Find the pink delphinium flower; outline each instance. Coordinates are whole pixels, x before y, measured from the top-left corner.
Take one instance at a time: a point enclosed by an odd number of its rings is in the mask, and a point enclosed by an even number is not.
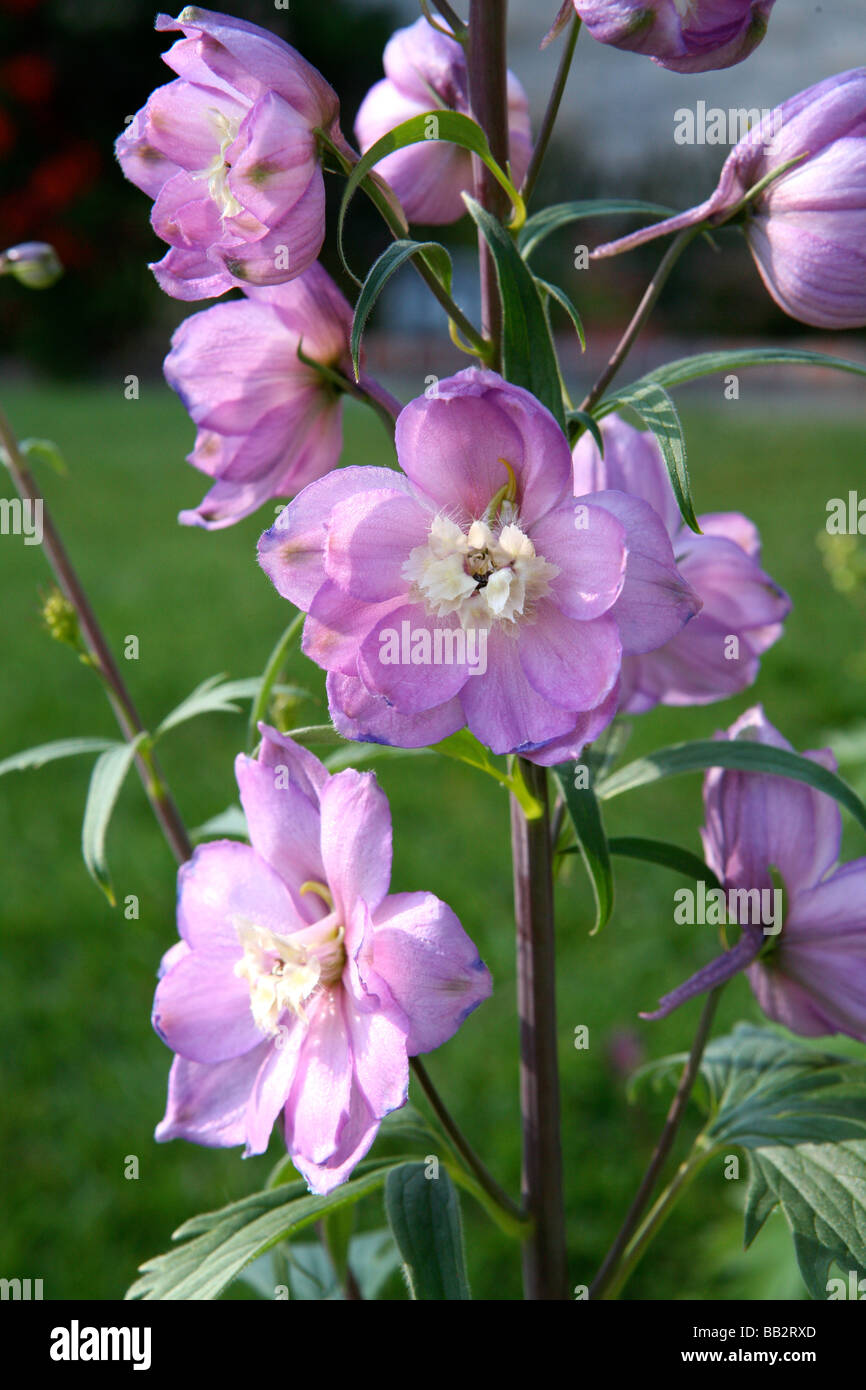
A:
[[[370,88],[358,112],[354,128],[362,153],[399,124],[418,114],[433,112],[440,106],[469,115],[468,79],[463,45],[434,28],[424,17],[395,33],[386,46],[383,60],[386,77]],[[432,224],[452,223],[462,217],[466,210],[460,192],[473,190],[472,155],[457,146],[430,141],[392,153],[378,163],[375,170],[392,186],[409,221]],[[507,88],[510,158],[514,181],[520,185],[532,155],[527,97],[518,79],[509,71]]]
[[[298,356],[299,347],[307,358],[347,374],[352,371],[349,344],[352,308],[318,262],[296,279],[281,286],[246,290],[246,299],[219,304],[186,319],[174,334],[164,369],[168,383],[180,396],[199,430],[189,462],[216,481],[197,509],[180,513],[182,523],[215,529],[227,526],[250,514],[269,498],[290,496],[337,465],[342,447],[342,397],[338,388]]]
[[[421,892],[390,894],[391,820],[387,800],[372,774],[348,770],[331,776],[313,755],[264,724],[258,757],[237,757],[236,772],[252,844],[219,840],[200,847],[179,873],[178,924],[182,940],[167,952],[154,1004],[154,1027],[173,1052],[167,1111],[155,1134],[160,1141],[180,1137],[210,1146],[245,1145],[246,1155],[263,1153],[280,1114],[289,1155],[314,1192],[324,1194],[345,1180],[374,1140],[381,1120],[407,1099],[408,1057],[441,1046],[492,989],[490,975],[452,911],[434,895]]]
[[[162,288],[173,297],[189,300],[218,296],[236,285],[280,283],[300,274],[318,257],[325,231],[325,198],[316,127],[340,141],[337,96],[324,78],[291,47],[266,30],[232,17],[190,6],[175,20],[161,14],[156,21],[157,31],[182,30],[184,35],[163,57],[179,77],[156,90],[117,141],[116,153],[126,176],[154,200],[153,229],[172,248],[152,269]]]
[[[593,37],[603,43],[647,55],[663,67],[682,73],[695,73],[726,68],[744,60],[763,39],[775,0],[573,0],[574,8]]]
[[[805,90],[768,113],[736,146],[724,164],[717,189],[707,201],[677,216],[598,248],[592,255],[602,257],[624,251],[658,236],[707,221],[712,226],[727,222],[749,190],[793,159],[798,161],[751,200],[742,215],[746,239],[768,292],[786,313],[806,324],[825,329],[845,329],[866,326],[866,67],[835,75]]]
[[[615,493],[574,500],[569,445],[553,417],[531,394],[487,370],[470,367],[404,408],[396,425],[396,446],[403,473],[372,467],[342,469],[304,489],[259,541],[260,561],[282,595],[308,613],[303,650],[327,671],[331,717],[344,736],[411,747],[437,742],[465,725],[497,754],[516,751],[542,763],[565,761],[601,730],[615,714],[622,644],[612,606],[617,602],[642,651],[665,642],[696,612],[700,601],[677,573],[665,528],[646,503]],[[632,543],[640,560],[627,584],[626,565]]]
[[[833,798],[806,785],[780,776],[716,768],[707,773],[704,784],[705,826],[702,832],[706,860],[726,890],[775,892],[771,868],[781,882],[784,905],[781,931],[768,933],[750,910],[739,943],[663,1000],[658,1011],[644,1017],[663,1017],[690,997],[714,987],[743,968],[764,1014],[798,1034],[813,1036],[842,1033],[866,1042],[866,857],[837,867],[841,838],[841,814]],[[790,750],[792,746],[769,724],[760,705],[744,713],[721,738],[748,740]],[[833,772],[837,766],[831,750],[807,752],[804,756]]]
[[[790,599],[760,566],[760,540],[754,524],[739,513],[702,514],[698,520],[704,534],[697,535],[683,523],[659,446],[651,433],[638,431],[614,414],[601,421],[604,458],[588,431],[582,436],[573,452],[575,492],[582,495],[610,487],[644,500],[659,515],[670,537],[679,572],[700,597],[702,612],[665,644],[643,655],[628,650],[628,630],[623,631],[624,650],[619,707],[630,714],[644,712],[658,703],[673,705],[703,704],[724,698],[749,687],[757,677],[761,654],[781,636],[783,620],[790,611]]]

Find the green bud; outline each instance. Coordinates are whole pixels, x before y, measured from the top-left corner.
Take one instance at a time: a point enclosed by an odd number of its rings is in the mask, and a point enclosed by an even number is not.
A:
[[[41,614],[44,626],[52,638],[79,651],[82,647],[77,614],[72,604],[58,589],[54,587],[44,601]]]

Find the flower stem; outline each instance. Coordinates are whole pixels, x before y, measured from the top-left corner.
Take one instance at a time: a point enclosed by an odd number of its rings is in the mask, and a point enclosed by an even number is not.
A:
[[[552,854],[546,770],[522,759],[520,764],[527,786],[544,808],[542,816],[529,821],[519,803],[512,797],[511,814],[515,910],[517,930],[517,982],[520,1035],[520,1092],[523,1129],[523,1195],[535,1228],[525,1244],[523,1261],[525,1296],[531,1300],[561,1300],[568,1297],[563,1195],[556,1010]]]
[[[655,305],[668,278],[682,252],[692,239],[703,229],[698,226],[683,229],[672,241],[650,282],[631,320],[607,365],[580,405],[580,411],[590,412],[601,398],[624,362]]]
[[[645,1174],[618,1234],[589,1289],[590,1299],[606,1298],[614,1286],[618,1290],[648,1242],[642,1235],[640,1249],[629,1261],[625,1274],[620,1267],[646,1206],[651,1197],[662,1169],[671,1151],[696,1080],[723,986],[708,993],[687,1062],[672,1102],[661,1134]]]
[[[257,695],[252,703],[248,727],[248,748],[252,748],[256,740],[258,723],[266,717],[271,692],[286,661],[288,652],[302,627],[306,617],[306,613],[300,612],[293,617],[273,649],[265,667]]]
[[[410,1064],[421,1087],[435,1115],[455,1149],[487,1197],[513,1221],[524,1224],[528,1221],[526,1214],[508,1195],[492,1176],[472,1148],[443,1102],[420,1058],[416,1056],[410,1059]]]
[[[507,92],[506,29],[507,0],[470,0],[467,66],[471,115],[485,132],[493,158],[503,169],[507,166],[509,151]],[[501,308],[493,259],[485,238],[479,230],[478,236],[483,335],[494,346],[490,365],[499,370],[501,365]],[[476,198],[487,211],[502,219],[508,207],[507,195],[480,160],[474,158]]]
[[[22,499],[40,503],[42,511],[43,550],[60,589],[75,611],[90,661],[104,683],[112,708],[123,736],[129,743],[144,732],[145,728],[53,520],[18,445],[18,441],[4,412],[0,408],[0,448],[17,492]],[[167,841],[178,862],[183,863],[192,854],[192,845],[174,800],[165,782],[155,755],[145,739],[136,754],[135,763],[146,794]]]
[[[524,202],[528,204],[535,186],[552,134],[565,88],[581,25],[581,19],[575,14],[571,22],[557,73],[539,133],[520,192]]]

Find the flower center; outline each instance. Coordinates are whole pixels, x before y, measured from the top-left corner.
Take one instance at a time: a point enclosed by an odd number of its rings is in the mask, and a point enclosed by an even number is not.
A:
[[[411,596],[435,616],[444,617],[456,612],[463,628],[489,627],[495,622],[515,624],[529,613],[534,603],[550,592],[550,583],[560,570],[537,554],[530,538],[519,526],[516,506],[507,498],[503,498],[494,519],[492,505],[484,518],[473,521],[467,532],[442,513],[433,520],[426,543],[412,549],[401,572],[411,585]]]
[[[345,964],[344,927],[337,922],[336,913],[332,912],[310,926],[285,937],[245,917],[237,916],[232,921],[244,954],[234,967],[234,974],[248,983],[250,994],[250,1006],[256,1026],[267,1038],[278,1034],[281,1016],[287,1012],[305,1021],[305,1004],[318,989],[331,987],[339,981]]]
[[[211,121],[219,141],[219,149],[206,168],[192,175],[196,179],[207,179],[209,195],[220,209],[221,218],[236,216],[243,211],[242,204],[235,198],[228,185],[228,177],[231,166],[226,162],[225,155],[238,136],[238,125],[216,108],[211,108],[210,113]]]

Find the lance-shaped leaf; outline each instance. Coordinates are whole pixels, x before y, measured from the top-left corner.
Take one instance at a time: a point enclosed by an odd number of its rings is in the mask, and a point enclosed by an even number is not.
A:
[[[82,828],[82,851],[85,864],[92,877],[103,890],[113,907],[116,901],[108,872],[105,854],[105,845],[108,826],[121,788],[139,747],[149,736],[143,731],[133,741],[114,744],[101,754],[94,766],[89,785]]]
[[[600,199],[567,202],[553,205],[540,211],[527,219],[518,236],[518,247],[524,258],[528,258],[540,243],[554,232],[567,225],[590,217],[637,213],[663,218],[673,215],[673,211],[658,204],[634,200]]]
[[[388,1164],[377,1163],[359,1165],[355,1177],[326,1196],[310,1195],[304,1182],[291,1182],[256,1193],[214,1212],[204,1213],[184,1223],[174,1234],[174,1240],[185,1242],[141,1265],[141,1277],[127,1290],[126,1299],[203,1301],[216,1299],[250,1262],[282,1240],[345,1205],[350,1204],[382,1187],[389,1170],[406,1162],[406,1155]]]
[[[574,764],[566,763],[553,768],[577,836],[578,847],[592,886],[596,908],[595,922],[590,935],[596,934],[610,920],[614,903],[614,885],[608,844],[597,799],[592,787],[579,788],[574,785]]]
[[[15,771],[39,768],[52,761],[84,753],[101,752],[114,746],[114,741],[100,738],[81,737],[60,740],[28,749],[12,755],[0,762],[0,775]]]
[[[654,369],[615,395],[627,395],[647,383],[654,383],[666,388],[674,387],[695,379],[752,367],[790,365],[816,366],[866,377],[866,363],[854,361],[812,351],[780,348],[749,348],[703,353],[675,360]]]
[[[547,300],[552,299],[565,311],[575,329],[583,353],[586,349],[586,339],[582,321],[579,313],[566,292],[560,287],[537,276],[534,276],[535,284],[541,292],[543,305],[547,309]]]
[[[815,762],[787,749],[737,739],[697,741],[669,746],[632,762],[596,783],[596,796],[605,800],[668,776],[716,767],[783,776],[802,782],[833,797],[866,829],[866,807],[854,790],[837,775]]]
[[[502,372],[507,380],[528,390],[550,410],[564,431],[565,425],[560,377],[554,346],[545,310],[534,277],[520,256],[511,237],[502,224],[469,195],[464,193],[463,198],[470,213],[483,235],[493,257],[502,308]]]
[[[230,713],[240,713],[237,701],[256,699],[261,686],[261,677],[252,677],[235,680],[226,680],[222,674],[208,678],[202,682],[173,710],[162,720],[156,731],[156,738],[180,724],[204,714],[219,712]],[[311,693],[304,688],[292,685],[283,685],[278,692],[302,698],[310,698]]]
[[[451,258],[446,248],[436,241],[418,242],[412,240],[401,239],[392,243],[373,264],[362,286],[355,308],[351,336],[351,351],[356,380],[359,375],[361,338],[368,319],[378,297],[391,276],[408,260],[415,256],[421,256],[437,276],[447,293],[451,293],[452,269]]]
[[[654,380],[643,379],[632,386],[604,398],[595,413],[598,418],[623,407],[630,407],[654,434],[662,453],[681,514],[687,525],[695,532],[701,534],[695,513],[688,470],[685,440],[680,419],[673,401],[663,386]]]
[[[415,1300],[459,1301],[471,1298],[466,1274],[459,1197],[446,1169],[442,1167],[436,1177],[426,1177],[427,1164],[417,1162],[405,1164],[388,1172],[385,1186],[385,1205],[389,1223],[403,1261],[411,1296]]]
[[[650,838],[634,837],[614,837],[607,842],[610,853],[666,867],[696,881],[702,880],[715,889],[721,887],[717,876],[701,857],[691,851],[669,843]]]
[[[525,217],[525,208],[519,194],[510,179],[493,158],[485,133],[477,123],[463,113],[442,109],[413,116],[397,126],[373,144],[353,168],[345,188],[339,212],[337,228],[338,249],[344,266],[351,275],[343,250],[343,227],[348,204],[358,187],[379,161],[392,152],[428,141],[442,141],[459,146],[475,155],[481,160],[508,195],[514,207],[514,224],[521,225]]]

